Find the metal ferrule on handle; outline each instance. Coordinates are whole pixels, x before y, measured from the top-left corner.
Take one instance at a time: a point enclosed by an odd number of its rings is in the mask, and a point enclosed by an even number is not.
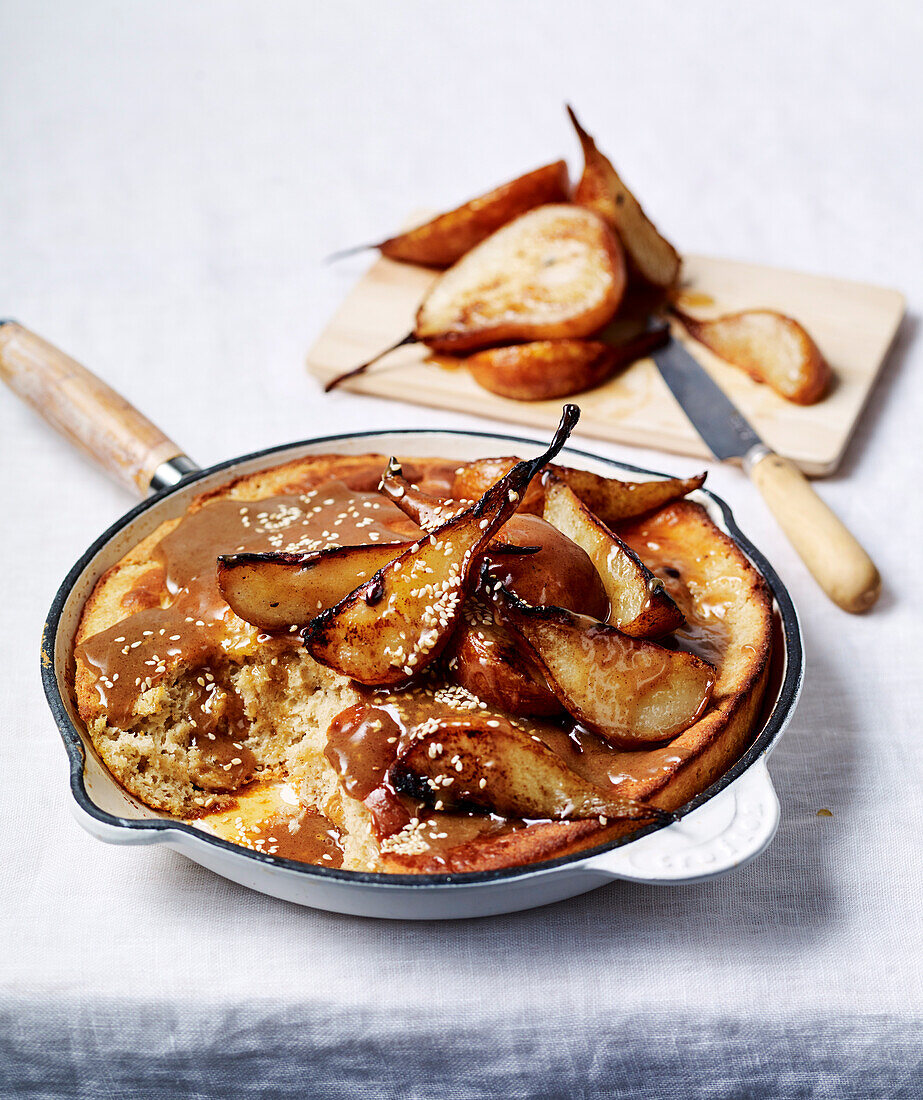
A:
[[[151,478],[148,491],[152,494],[168,488],[172,488],[190,474],[197,472],[200,468],[194,461],[184,454],[180,454],[158,465]]]

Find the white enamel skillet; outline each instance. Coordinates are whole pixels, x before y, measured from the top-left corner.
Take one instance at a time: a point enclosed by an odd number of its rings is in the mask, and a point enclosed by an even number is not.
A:
[[[767,848],[778,826],[779,806],[767,769],[768,757],[794,712],[803,679],[803,653],[798,619],[789,594],[766,559],[740,532],[726,503],[705,489],[692,494],[722,530],[729,534],[765,578],[773,594],[777,631],[772,678],[762,724],[746,754],[718,781],[683,808],[675,824],[647,827],[626,838],[555,860],[503,870],[459,875],[383,875],[304,865],[240,847],[147,808],[124,790],[101,763],[76,711],[71,689],[74,639],[82,607],[101,574],[164,521],[182,515],[194,497],[233,478],[308,455],[319,453],[433,455],[462,460],[514,452],[524,457],[542,452],[544,443],[500,434],[430,430],[355,433],[294,442],[199,469],[182,451],[127,402],[69,357],[14,322],[0,322],[0,377],[57,428],[127,486],[150,496],[112,525],[80,557],[58,590],[45,624],[42,645],[42,677],[48,702],[69,756],[71,788],[77,820],[95,837],[113,844],[165,844],[212,871],[252,889],[296,903],[342,913],[397,919],[445,919],[484,916],[531,908],[574,896],[619,878],[654,885],[678,885],[708,879],[742,866]],[[570,464],[613,477],[627,471],[633,480],[665,476],[566,447],[561,456]]]

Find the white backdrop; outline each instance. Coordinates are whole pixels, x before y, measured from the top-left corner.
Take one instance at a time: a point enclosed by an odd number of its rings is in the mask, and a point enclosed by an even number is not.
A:
[[[921,356],[917,330],[921,297],[923,18],[917,3],[570,3],[138,2],[7,0],[0,8],[0,315],[15,317],[75,355],[135,402],[203,464],[294,438],[361,428],[431,426],[492,428],[491,422],[340,393],[324,397],[302,367],[306,350],[367,260],[321,266],[329,250],[386,234],[417,206],[447,206],[560,154],[579,160],[561,103],[571,100],[661,227],[681,248],[896,286],[907,293],[910,313],[840,472],[820,489],[873,553],[886,581],[880,606],[865,618],[850,618],[825,602],[740,472],[712,465],[708,478],[789,585],[803,618],[809,664],[804,701],[772,764],[784,816],[775,846],[754,865],[717,883],[664,891],[617,885],[552,909],[484,922],[404,927],[303,911],[233,887],[168,852],[106,848],[82,834],[69,815],[64,754],[40,693],[37,653],[41,623],[56,586],[78,554],[132,502],[9,395],[0,394],[3,604],[0,763],[4,913],[0,955],[1,1083],[10,1096],[273,1095],[287,1087],[317,1096],[912,1096],[920,1082],[920,642],[919,615]],[[639,464],[689,474],[700,462],[584,441],[583,446]]]

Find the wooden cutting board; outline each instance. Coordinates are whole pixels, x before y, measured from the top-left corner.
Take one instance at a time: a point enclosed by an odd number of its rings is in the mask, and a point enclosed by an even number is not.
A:
[[[715,258],[687,254],[683,262],[683,285],[690,312],[703,318],[746,308],[770,308],[792,315],[807,327],[833,368],[837,382],[831,393],[816,406],[795,406],[722,361],[677,330],[679,337],[725,390],[771,448],[795,461],[808,475],[826,475],[836,469],[903,316],[906,301],[896,290]],[[308,369],[323,382],[368,359],[410,331],[419,302],[437,275],[429,270],[380,258],[352,289],[308,354]],[[599,388],[574,397],[583,411],[576,434],[707,458],[709,452],[660,377],[654,362],[645,358]],[[361,376],[344,384],[344,389],[479,415],[547,430],[557,426],[562,400],[520,403],[494,395],[478,386],[464,369],[450,369],[426,363],[427,349],[409,345],[393,352]]]

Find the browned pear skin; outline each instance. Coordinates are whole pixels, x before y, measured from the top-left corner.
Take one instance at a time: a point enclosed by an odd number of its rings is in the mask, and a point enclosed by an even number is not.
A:
[[[481,568],[482,593],[493,602],[502,623],[520,636],[566,710],[583,726],[621,747],[636,748],[668,741],[697,721],[707,709],[716,678],[715,668],[688,652],[668,650],[649,640],[630,638],[613,626],[554,607],[537,607],[526,604],[491,577],[489,562]]]
[[[470,804],[506,817],[567,820],[594,818],[642,820],[662,820],[670,818],[663,811],[618,798],[577,775],[544,743],[499,717],[479,716],[457,720],[441,719],[436,729],[413,741],[388,772],[391,786],[435,806],[436,802],[449,809]]]
[[[509,342],[581,337],[594,333],[612,318],[624,295],[626,280],[624,257],[616,235],[597,214],[570,204],[550,204],[533,209],[497,231],[444,272],[430,288],[418,309],[413,336],[437,352],[452,354]]]
[[[668,329],[663,328],[644,333],[622,344],[614,345],[588,340],[567,340],[541,341],[489,349],[474,354],[464,361],[476,382],[489,391],[505,398],[522,401],[540,401],[572,395],[598,387],[619,372],[663,345],[669,338]]]
[[[522,599],[534,604],[559,606],[605,620],[608,613],[609,603],[604,584],[588,554],[565,535],[541,518],[530,515],[512,516],[498,536],[511,539],[517,545],[539,546],[539,552],[529,555],[491,556],[496,576]]]
[[[552,341],[541,341],[488,349],[474,354],[464,361],[473,378],[482,388],[505,398],[522,401],[538,401],[571,395],[596,387],[611,376],[617,368],[614,350],[597,341],[567,339]]]
[[[653,511],[702,487],[706,477],[705,473],[686,479],[674,478],[641,482],[628,482],[602,476],[589,471],[554,465],[549,472],[569,486],[594,515],[610,528],[622,521],[640,516]]]
[[[497,533],[487,552],[497,567],[497,576],[520,597],[530,603],[555,605],[604,619],[608,613],[609,603],[604,584],[587,553],[548,522],[534,515],[517,513],[511,517]],[[429,531],[465,509],[465,503],[454,499],[441,501],[413,487],[400,473],[393,458],[380,484],[381,491],[425,530]],[[514,553],[519,548],[528,548],[529,554]]]
[[[433,267],[448,267],[500,228],[535,207],[549,203],[565,202],[568,196],[569,184],[566,162],[560,160],[529,172],[421,225],[382,242],[377,248],[390,259]]]
[[[498,530],[514,512],[516,504],[536,473],[562,448],[579,417],[579,408],[567,404],[551,444],[538,458],[521,462],[474,505],[412,546],[335,606],[321,613],[306,626],[302,635],[307,650],[317,661],[363,684],[385,686],[406,682],[424,670],[442,651],[458,620],[472,571],[476,575],[476,562]]]
[[[455,499],[479,499],[490,487],[511,470],[518,460],[516,457],[496,457],[474,460],[459,468],[455,475],[452,488],[452,494]],[[536,480],[532,483],[520,502],[517,511],[542,516],[544,491],[540,482]]]
[[[321,611],[336,604],[385,565],[407,550],[411,542],[399,542],[330,548],[310,553],[247,553],[219,556],[217,567],[218,585],[225,600],[240,618],[266,631],[286,630],[293,625],[304,626]]]
[[[544,518],[588,554],[603,582],[609,602],[608,623],[629,636],[643,638],[659,637],[670,633],[685,624],[682,613],[664,589],[662,582],[644,565],[638,556],[592,513],[567,484],[551,475],[545,483]]]
[[[802,405],[809,405],[823,399],[830,387],[834,375],[816,344],[801,324],[789,316],[770,310],[749,310],[726,315],[710,320],[699,320],[675,308],[673,312],[692,337],[726,362],[742,370],[757,382],[768,385],[788,401]]]
[[[635,197],[623,182],[609,159],[599,151],[594,140],[582,127],[572,109],[566,108],[581,145],[585,162],[584,171],[574,193],[574,202],[593,210],[606,220],[619,236],[632,266],[645,281],[659,288],[674,286],[678,276],[681,262],[678,252],[659,232],[647,216]]]
[[[541,674],[531,663],[511,635],[494,621],[491,610],[477,600],[471,600],[451,640],[448,651],[447,673],[450,678],[490,706],[524,717],[540,717],[560,714],[563,708],[552,691],[547,687]]]

